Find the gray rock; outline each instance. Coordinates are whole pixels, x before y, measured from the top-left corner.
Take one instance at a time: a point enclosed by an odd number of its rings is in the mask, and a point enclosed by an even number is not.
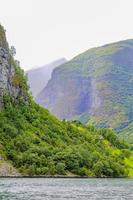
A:
[[[3,94],[8,93],[13,97],[15,98],[19,96],[19,95],[23,95],[22,89],[19,87],[14,85],[13,82],[13,78],[15,74],[15,67],[13,61],[12,63],[13,58],[11,54],[10,53],[9,47],[8,46],[8,42],[7,44],[5,33],[1,25],[0,28],[0,35],[2,35],[2,37],[0,37],[0,108],[3,104],[3,99],[2,101]]]

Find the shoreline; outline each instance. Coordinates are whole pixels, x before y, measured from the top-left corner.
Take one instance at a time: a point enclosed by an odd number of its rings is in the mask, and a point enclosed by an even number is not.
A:
[[[56,175],[58,176],[47,175],[49,176],[0,176],[0,178],[53,178],[58,179],[56,178],[65,179],[70,179],[68,178],[75,179],[119,179],[117,178],[121,179],[125,179],[128,178],[129,179],[133,179],[133,177],[95,177],[81,176],[62,176]]]

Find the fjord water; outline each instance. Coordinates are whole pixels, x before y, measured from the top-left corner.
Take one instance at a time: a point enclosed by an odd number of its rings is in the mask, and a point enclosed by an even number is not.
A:
[[[133,198],[133,179],[98,179],[92,178],[94,179],[85,179],[69,178],[63,179],[65,178],[1,178],[0,181],[0,200],[56,200],[64,200],[68,199],[73,200],[103,200],[107,199],[112,200],[132,200]]]

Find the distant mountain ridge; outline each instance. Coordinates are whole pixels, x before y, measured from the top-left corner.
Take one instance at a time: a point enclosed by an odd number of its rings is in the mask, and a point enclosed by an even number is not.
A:
[[[77,56],[68,62],[58,67],[53,71],[51,79],[37,100],[39,103],[47,108],[54,114],[58,117],[62,119],[64,118],[69,119],[78,119],[83,122],[89,122],[101,127],[111,127],[120,130],[127,126],[131,122],[133,121],[133,41],[132,39],[109,44],[108,44],[101,47],[93,48]]]
[[[37,96],[46,85],[48,81],[51,77],[51,74],[54,68],[60,65],[65,63],[66,61],[66,59],[65,58],[61,58],[55,61],[53,61],[53,62],[43,66],[34,68],[31,69],[26,72],[28,76],[28,78],[30,89],[35,99]]]

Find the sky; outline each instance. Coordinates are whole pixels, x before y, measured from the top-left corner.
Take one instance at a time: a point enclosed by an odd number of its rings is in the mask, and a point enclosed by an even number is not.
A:
[[[25,70],[35,67],[44,65],[57,59],[64,57],[68,60],[90,48],[102,45],[108,43],[125,39],[133,38],[133,0],[0,0],[0,22],[5,28],[9,44],[15,46],[17,52],[16,59],[20,61],[21,67]]]

